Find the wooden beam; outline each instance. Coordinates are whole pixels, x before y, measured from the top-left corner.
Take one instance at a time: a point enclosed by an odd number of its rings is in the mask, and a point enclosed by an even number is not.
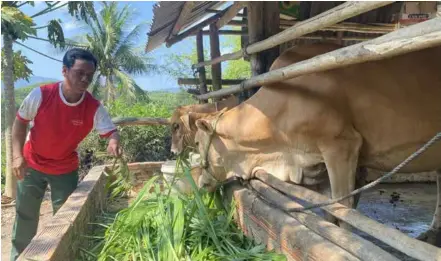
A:
[[[192,10],[195,5],[195,2],[193,1],[186,1],[183,6],[181,10],[180,14],[172,30],[171,35],[173,36],[177,35],[184,25],[187,17],[188,17]]]
[[[264,38],[268,38],[279,33],[280,31],[280,12],[279,3],[276,1],[265,1],[264,4],[264,19],[263,17],[264,23]],[[269,49],[264,52],[264,58],[265,68],[264,72],[268,72],[271,66],[275,60],[279,55],[279,48],[277,45],[276,47]]]
[[[229,88],[196,97],[199,99],[205,99],[215,97],[221,97],[239,92],[244,89],[248,89],[289,79],[302,75],[319,72],[327,70],[339,68],[354,64],[370,61],[381,60],[385,58],[391,57],[439,45],[441,44],[441,16],[398,30],[372,40],[341,48],[331,52],[316,56],[310,59],[269,72],[246,80],[242,85],[233,86]]]
[[[201,95],[200,90],[196,89],[187,89],[187,91],[186,89],[187,93],[195,95],[200,95],[200,93]]]
[[[219,14],[217,13],[221,12],[221,10],[207,9],[205,11],[206,13],[210,13]],[[237,12],[236,17],[246,17],[246,15],[239,13],[238,14]]]
[[[115,125],[122,126],[146,125],[168,125],[170,124],[168,119],[164,118],[148,118],[128,117],[118,117],[111,120]]]
[[[395,229],[379,223],[361,214],[354,209],[349,208],[341,204],[337,203],[332,205],[323,207],[322,209],[339,219],[377,239],[410,256],[419,260],[431,261],[440,260],[441,254],[441,249],[410,237]],[[300,186],[284,182],[271,175],[266,174],[262,172],[257,172],[255,177],[274,188],[289,196],[298,198],[312,203],[316,203],[328,201],[330,199],[323,195]]]
[[[198,85],[199,83],[199,79],[191,78],[178,78],[178,85]],[[223,79],[221,80],[221,84],[222,86],[226,85],[226,86],[239,84],[245,80],[246,79]],[[206,84],[208,85],[212,85],[212,80],[210,79],[206,79]]]
[[[397,261],[400,260],[371,242],[349,231],[330,223],[326,222],[323,218],[318,216],[311,212],[287,212],[300,223],[324,238],[325,238],[361,260],[368,261],[386,260],[393,261]],[[299,208],[303,206],[259,180],[251,180],[250,184],[253,190],[254,190],[267,201],[274,205],[281,206],[281,209]]]
[[[202,62],[204,61],[204,57],[203,38],[203,34],[202,30],[200,30],[197,35],[196,39],[197,49],[197,56],[198,62]],[[200,67],[199,69],[198,67],[199,78],[198,82],[199,86],[199,90],[201,94],[203,94],[207,93],[206,74],[205,67]],[[202,99],[202,103],[206,103],[207,101]]]
[[[227,60],[234,60],[239,59],[244,56],[244,53],[252,54],[272,48],[286,42],[335,24],[343,21],[347,19],[369,11],[392,3],[391,1],[372,2],[368,1],[364,1],[354,2],[350,1],[342,4],[293,26],[271,37],[247,47],[246,50],[240,50],[236,52],[223,55],[215,60],[208,61],[196,64],[195,67],[207,66]]]
[[[225,14],[216,22],[216,26],[219,30],[221,28],[234,18],[239,11],[243,9],[243,8],[247,3],[248,2],[240,1],[235,1]]]
[[[228,9],[226,9],[220,12],[221,13],[216,14],[209,18],[190,28],[184,32],[176,36],[169,38],[166,42],[166,46],[169,47],[181,41],[189,36],[197,34],[200,30],[218,20]]]
[[[210,46],[211,60],[220,56],[220,48],[218,30],[215,24],[210,24]],[[212,84],[213,90],[221,90],[222,86],[221,81],[221,63],[212,65],[211,69],[212,79]]]
[[[220,35],[246,35],[248,34],[247,30],[243,31],[235,30],[219,30],[218,33]],[[208,31],[204,30],[203,33],[204,35],[208,35],[211,33]]]
[[[265,39],[264,30],[264,23],[267,21],[264,21],[264,1],[251,1],[247,7],[248,29],[249,43],[252,44],[256,43]],[[251,74],[252,76],[256,76],[261,74],[265,72],[265,61],[263,53],[255,53],[250,56]],[[248,92],[248,97],[250,97],[256,93],[258,89],[250,89]]]
[[[311,260],[334,261],[360,261],[360,259],[355,257],[347,251],[341,248],[309,229],[291,216],[280,209],[269,205],[250,190],[245,188],[235,182],[225,185],[224,204],[228,206],[234,201],[234,219],[238,227],[243,231],[245,235],[252,238],[258,243],[264,244],[268,250],[274,250],[285,255],[288,261]],[[326,225],[330,222],[323,221]]]

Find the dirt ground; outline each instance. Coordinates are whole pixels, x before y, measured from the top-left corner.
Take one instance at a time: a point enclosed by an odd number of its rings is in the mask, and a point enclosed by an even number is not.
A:
[[[15,206],[9,207],[2,207],[1,212],[1,246],[2,250],[1,259],[3,261],[9,261],[11,248],[11,238],[12,230],[15,218]],[[52,208],[50,198],[50,193],[48,190],[45,195],[41,206],[40,215],[40,220],[38,230],[38,232],[41,231],[45,224],[49,222],[52,217]]]

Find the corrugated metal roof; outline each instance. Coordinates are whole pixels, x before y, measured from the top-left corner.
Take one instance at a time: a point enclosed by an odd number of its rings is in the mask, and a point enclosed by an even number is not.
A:
[[[155,4],[153,11],[154,15],[153,22],[149,35],[146,47],[146,52],[151,51],[167,41],[185,3],[185,1],[174,2],[166,1]],[[388,23],[396,23],[398,18],[397,16],[404,2],[395,2],[390,4],[345,20],[345,22],[350,22],[363,24]],[[185,29],[199,21],[203,18],[208,18],[215,14],[206,12],[207,9],[216,9],[229,2],[207,1],[197,1],[190,14],[185,20],[184,26],[179,32],[185,31]],[[342,1],[300,1],[299,19],[296,20],[302,21],[333,8],[343,3]],[[310,40],[301,40],[305,42]]]
[[[148,52],[158,47],[162,44],[167,41],[180,14],[186,2],[184,1],[160,1],[153,6],[153,20],[152,25],[148,34],[148,40],[145,51]],[[185,20],[184,25],[179,32],[185,31],[190,26],[204,18],[214,15],[206,12],[207,9],[216,9],[227,2],[213,1],[195,1],[192,10]]]

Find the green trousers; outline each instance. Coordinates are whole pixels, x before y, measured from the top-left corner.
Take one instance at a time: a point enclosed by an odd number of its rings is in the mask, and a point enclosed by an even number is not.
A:
[[[50,185],[51,191],[51,197],[53,212],[53,216],[57,212],[71,194],[77,188],[78,180],[78,170],[69,173],[60,175],[50,175],[31,169],[27,169],[26,174],[23,180],[17,182],[16,211],[15,224],[14,222],[12,237],[11,261],[15,261],[21,253],[27,246],[35,235],[38,227],[40,212],[40,207],[48,184]]]

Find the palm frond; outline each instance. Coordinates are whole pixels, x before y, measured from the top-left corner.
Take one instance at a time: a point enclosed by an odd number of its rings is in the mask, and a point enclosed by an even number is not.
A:
[[[119,83],[120,92],[122,95],[123,93],[126,98],[134,100],[136,100],[138,96],[144,98],[145,94],[144,90],[142,90],[130,76],[123,72],[118,70],[114,70],[114,74]]]

